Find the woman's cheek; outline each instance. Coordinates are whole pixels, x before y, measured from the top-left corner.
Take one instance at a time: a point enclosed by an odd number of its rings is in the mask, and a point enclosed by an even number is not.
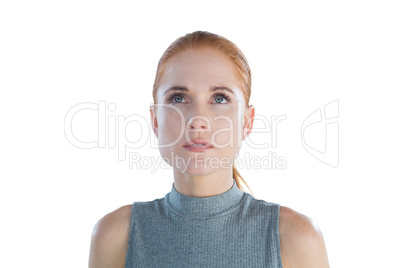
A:
[[[214,117],[218,120],[214,120],[214,128],[215,134],[212,135],[214,138],[217,144],[221,146],[225,145],[232,148],[241,146],[241,140],[239,145],[238,135],[241,135],[241,128],[240,130],[241,123],[236,114],[233,111]]]
[[[159,144],[161,145],[165,145],[169,144],[171,146],[175,145],[173,144],[176,140],[176,144],[180,139],[180,135],[182,126],[181,125],[181,120],[177,113],[165,112],[160,113],[158,117],[159,139]]]

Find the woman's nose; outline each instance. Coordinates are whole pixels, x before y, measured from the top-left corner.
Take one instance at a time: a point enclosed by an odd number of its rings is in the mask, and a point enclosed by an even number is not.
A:
[[[189,128],[194,129],[209,129],[210,127],[210,123],[207,117],[203,116],[193,116],[188,123],[189,127]]]

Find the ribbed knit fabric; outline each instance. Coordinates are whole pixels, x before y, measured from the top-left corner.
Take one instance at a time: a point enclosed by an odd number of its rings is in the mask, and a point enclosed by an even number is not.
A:
[[[125,264],[125,268],[168,268],[175,267],[196,268],[200,267],[227,268],[263,267],[276,268],[282,268],[279,235],[279,215],[280,205],[256,199],[251,195],[240,190],[234,179],[234,183],[231,189],[221,194],[209,197],[194,197],[181,194],[175,188],[173,183],[170,192],[162,198],[146,202],[133,202],[129,235],[129,240]]]

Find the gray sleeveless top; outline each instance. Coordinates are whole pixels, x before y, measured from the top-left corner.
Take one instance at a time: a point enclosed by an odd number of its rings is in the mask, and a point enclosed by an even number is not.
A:
[[[181,194],[175,188],[173,183],[170,192],[163,198],[145,202],[133,202],[128,245],[125,263],[125,268],[168,268],[175,267],[196,268],[200,267],[223,268],[267,267],[272,268],[282,268],[279,234],[279,217],[280,205],[256,199],[251,195],[240,190],[237,185],[235,179],[231,189],[221,194],[209,197],[194,197]]]

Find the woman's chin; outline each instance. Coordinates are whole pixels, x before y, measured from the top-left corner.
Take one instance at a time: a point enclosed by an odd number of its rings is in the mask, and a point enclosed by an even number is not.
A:
[[[181,169],[180,172],[184,174],[195,176],[203,176],[208,175],[216,171],[217,170],[215,170],[211,168],[193,167],[190,166],[185,169]]]
[[[213,166],[209,165],[208,160],[207,162],[197,161],[190,161],[186,163],[186,165],[178,167],[178,170],[182,173],[195,176],[199,176],[208,175],[215,172],[219,170],[219,167],[214,168]]]

